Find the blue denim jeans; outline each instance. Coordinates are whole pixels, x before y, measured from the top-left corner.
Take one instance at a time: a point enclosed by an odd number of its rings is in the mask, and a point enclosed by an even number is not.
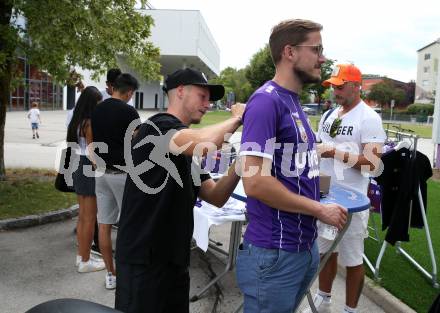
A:
[[[319,265],[319,254],[316,242],[310,251],[295,253],[279,249],[268,249],[257,247],[245,241],[238,251],[237,259],[236,272],[238,284],[244,296],[244,313],[292,313],[300,303],[299,302],[301,298],[304,294]]]

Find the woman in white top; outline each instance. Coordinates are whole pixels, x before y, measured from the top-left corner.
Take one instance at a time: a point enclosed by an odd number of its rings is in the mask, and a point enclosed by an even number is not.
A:
[[[67,142],[72,144],[77,144],[76,148],[71,151],[79,156],[79,164],[78,168],[73,174],[73,185],[78,198],[79,208],[79,215],[77,225],[77,230],[78,250],[76,263],[78,267],[78,273],[91,272],[101,270],[105,268],[104,261],[91,258],[90,253],[94,232],[94,226],[96,221],[97,207],[95,189],[95,179],[91,161],[89,157],[88,145],[93,142],[91,123],[90,119],[93,111],[102,99],[102,95],[97,88],[93,86],[89,86],[83,90],[76,104],[67,132]]]

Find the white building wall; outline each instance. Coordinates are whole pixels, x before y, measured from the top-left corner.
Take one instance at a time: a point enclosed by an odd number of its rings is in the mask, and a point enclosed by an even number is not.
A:
[[[200,70],[206,74],[208,78],[217,76],[220,72],[220,51],[207,25],[199,11],[193,10],[142,10],[142,13],[153,17],[154,23],[149,40],[160,49],[161,73],[164,76],[171,73],[180,68],[191,67]],[[150,82],[143,80],[141,76],[133,69],[128,66],[123,58],[119,58],[118,65],[122,72],[129,73],[138,79],[140,86],[138,92],[143,93],[143,105],[138,109],[149,109],[162,108],[163,103],[167,104],[167,99],[163,99],[164,95],[159,81]],[[77,67],[77,71],[83,75],[83,82],[85,86],[94,85],[100,90],[105,89],[106,75],[101,76],[98,80],[91,79],[91,72]],[[135,104],[135,96],[132,97],[133,104]],[[67,104],[64,100],[64,108]]]
[[[434,99],[434,92],[436,89],[438,73],[439,69],[440,49],[440,42],[438,41],[430,45],[424,49],[418,51],[418,60],[417,73],[416,88],[415,101],[424,102],[433,102],[429,99]],[[424,57],[429,54],[429,59]]]

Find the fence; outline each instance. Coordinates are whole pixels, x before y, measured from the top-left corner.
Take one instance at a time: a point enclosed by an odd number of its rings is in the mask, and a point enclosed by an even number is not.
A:
[[[402,122],[421,123],[425,123],[432,124],[433,120],[432,117],[425,115],[420,115],[400,114],[394,114],[392,115],[388,112],[384,112],[380,113],[381,116],[383,121],[393,121]]]

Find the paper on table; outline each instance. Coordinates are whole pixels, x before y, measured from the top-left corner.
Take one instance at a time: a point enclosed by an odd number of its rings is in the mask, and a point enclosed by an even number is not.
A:
[[[207,252],[209,241],[209,229],[211,225],[219,225],[226,222],[241,221],[245,221],[245,203],[230,197],[226,203],[221,209],[204,201],[200,204],[194,207],[194,228],[193,237],[196,241],[197,244],[203,251]]]

